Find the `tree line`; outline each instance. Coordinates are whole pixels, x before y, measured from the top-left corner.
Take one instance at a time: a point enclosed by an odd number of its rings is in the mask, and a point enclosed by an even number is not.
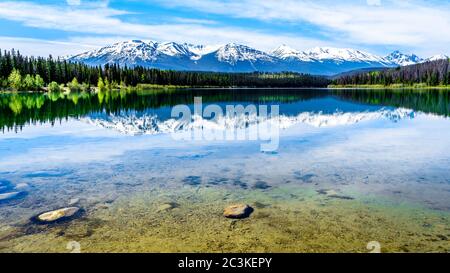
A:
[[[338,78],[333,81],[333,84],[338,85],[383,85],[387,86],[395,84],[400,84],[413,86],[419,84],[429,86],[450,85],[450,59],[442,59],[444,60],[439,60],[401,67],[391,69],[346,75]]]
[[[50,91],[56,91],[63,87],[67,87],[71,90],[85,90],[95,87],[106,90],[120,87],[135,86],[140,84],[202,87],[326,87],[330,82],[327,78],[305,74],[285,72],[279,73],[265,73],[261,72],[247,73],[192,72],[186,71],[163,70],[138,66],[133,67],[121,66],[114,64],[107,64],[103,66],[91,66],[77,62],[71,62],[65,59],[49,57],[34,57],[24,56],[14,49],[10,51],[0,51],[0,88],[15,90],[41,90],[45,87]]]

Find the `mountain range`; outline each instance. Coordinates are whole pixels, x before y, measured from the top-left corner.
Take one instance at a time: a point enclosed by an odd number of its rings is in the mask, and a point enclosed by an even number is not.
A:
[[[387,56],[383,57],[355,49],[345,48],[318,47],[305,51],[300,51],[285,45],[280,46],[272,51],[266,52],[255,49],[248,46],[232,43],[220,46],[196,45],[185,43],[166,42],[162,43],[150,41],[133,40],[117,43],[99,49],[68,57],[70,61],[82,62],[91,65],[118,64],[122,66],[140,66],[163,69],[194,71],[234,72],[277,72],[286,71],[306,73],[320,75],[332,75],[358,69],[403,66],[439,59],[448,58],[444,55],[438,55],[425,59],[419,57],[413,54],[409,55],[396,50]]]

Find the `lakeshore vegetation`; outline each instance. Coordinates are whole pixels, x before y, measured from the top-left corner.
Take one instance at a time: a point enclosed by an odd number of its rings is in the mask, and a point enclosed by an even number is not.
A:
[[[123,88],[132,88],[183,87],[285,87],[325,87],[331,82],[324,77],[298,73],[285,72],[281,73],[264,73],[260,72],[250,73],[226,73],[178,71],[147,68],[141,66],[129,67],[122,67],[116,64],[107,64],[103,66],[90,66],[85,64],[70,62],[61,58],[54,59],[51,55],[47,58],[22,56],[17,50],[0,52],[0,88],[4,90],[22,91],[39,91],[46,90],[51,92],[63,90],[78,91],[87,91],[94,87],[101,91]]]
[[[138,66],[130,67],[113,64],[107,64],[103,66],[91,66],[81,63],[68,61],[64,59],[50,57],[30,57],[21,55],[19,51],[0,51],[0,90],[19,91],[47,91],[51,92],[68,91],[80,92],[93,90],[104,91],[122,89],[142,89],[206,87],[225,88],[231,87],[268,88],[290,88],[303,87],[322,88],[326,87],[335,88],[377,88],[381,89],[418,88],[450,88],[450,61],[443,59],[419,64],[381,70],[349,73],[339,76],[332,80],[326,77],[306,74],[289,72],[269,73],[263,72],[241,73],[205,72],[162,70]]]
[[[341,76],[333,80],[333,84],[329,87],[347,87],[370,88],[444,88],[450,88],[450,59],[442,59],[418,64],[376,71],[356,73],[351,73],[347,75]]]

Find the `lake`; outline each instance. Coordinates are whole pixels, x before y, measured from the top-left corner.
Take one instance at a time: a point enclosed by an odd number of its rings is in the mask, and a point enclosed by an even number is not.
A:
[[[0,248],[0,252],[342,252],[450,252],[450,92],[435,90],[352,90],[312,89],[205,89],[171,90],[120,91],[95,93],[0,93]],[[256,113],[204,117],[196,115],[195,98],[201,98],[202,110],[213,105],[225,111],[229,105],[255,106]],[[56,209],[74,206],[80,208],[80,213],[66,221],[44,224],[33,221],[37,215]],[[225,206],[238,203],[249,204],[255,210],[247,219],[229,219],[222,216]],[[277,124],[275,138],[249,138],[262,124]],[[194,114],[182,123],[171,112],[177,104]],[[216,132],[219,137],[212,139],[203,134],[196,139],[190,132]],[[263,144],[272,141],[276,144],[274,149],[262,149]],[[267,106],[269,113],[263,116],[262,106]],[[233,138],[225,137],[231,130]],[[243,138],[235,137],[243,131]]]

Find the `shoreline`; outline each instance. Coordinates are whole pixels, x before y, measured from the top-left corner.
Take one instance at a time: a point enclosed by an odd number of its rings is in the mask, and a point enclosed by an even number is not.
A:
[[[412,90],[416,91],[431,90],[450,90],[450,86],[430,86],[422,87],[406,86],[402,87],[392,86],[376,86],[378,85],[370,86],[351,86],[353,85],[345,86],[331,86],[325,87],[232,87],[234,86],[226,87],[199,87],[177,86],[155,86],[143,88],[134,87],[130,87],[107,90],[101,92],[121,92],[125,91],[130,92],[135,92],[151,90],[159,91],[188,90],[275,90],[279,89],[286,90],[394,90]],[[0,90],[0,93],[6,94],[23,93],[49,94],[52,93],[83,93],[81,92],[99,93],[100,91],[96,87],[89,90],[85,90],[71,91],[67,89],[56,92],[52,92],[45,90],[36,91],[18,90]]]
[[[347,90],[354,89],[375,89],[384,90],[382,89],[389,90],[418,90],[422,89],[429,90],[450,90],[450,85],[448,86],[422,86],[414,85],[410,86],[404,85],[406,86],[400,85],[402,86],[396,85],[385,86],[379,85],[330,85],[326,88],[329,89],[349,89]]]
[[[274,90],[278,89],[289,90],[305,90],[309,89],[320,90],[327,90],[331,88],[327,87],[238,87],[232,86],[224,87],[217,86],[219,87],[209,86],[205,87],[187,86],[150,86],[142,88],[138,87],[130,87],[116,88],[108,90],[104,90],[103,92],[126,91],[134,91],[157,90],[191,90],[189,89],[216,90],[240,89],[247,90]],[[40,91],[32,90],[14,90],[0,89],[0,93],[52,93],[47,90],[38,90]],[[93,87],[89,90],[70,91],[66,87],[66,89],[59,91],[59,93],[76,93],[87,92],[98,93],[99,91],[97,87]],[[57,94],[58,92],[52,92]]]

